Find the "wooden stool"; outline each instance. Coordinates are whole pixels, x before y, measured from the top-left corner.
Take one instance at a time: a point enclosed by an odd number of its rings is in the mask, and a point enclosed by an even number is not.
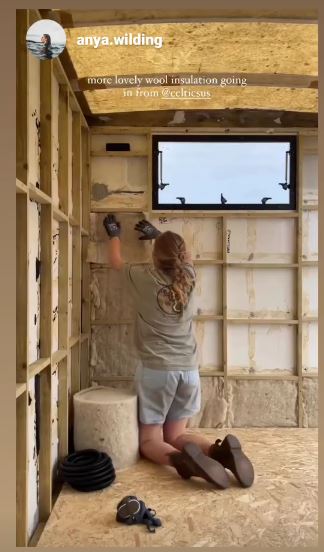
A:
[[[138,419],[137,414],[137,395],[125,389],[118,389],[102,386],[94,386],[76,393],[73,398],[74,408],[74,446],[76,451],[89,448],[93,448],[102,452],[106,452],[111,458],[115,469],[120,469],[128,467],[136,463],[139,457]]]

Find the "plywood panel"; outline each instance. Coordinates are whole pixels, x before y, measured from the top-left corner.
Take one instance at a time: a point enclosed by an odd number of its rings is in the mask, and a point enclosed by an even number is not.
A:
[[[52,293],[52,352],[58,351],[59,347],[59,316],[58,312],[59,296],[59,233],[60,227],[59,222],[53,220],[53,226],[52,230],[53,240],[53,252]]]
[[[296,330],[293,326],[241,325],[228,325],[228,374],[239,373],[270,373],[274,374],[277,372],[289,374],[294,374],[296,367]]]
[[[288,263],[296,262],[296,236],[295,221],[288,219],[268,219],[264,220],[260,219],[246,219],[242,218],[234,219],[229,218],[228,222],[227,245],[228,261],[255,262]]]
[[[28,153],[28,181],[35,186],[40,187],[40,61],[35,56],[28,54],[29,71],[28,72]]]
[[[36,448],[36,416],[35,393],[35,378],[31,378],[28,383],[28,417],[27,421],[28,425],[28,447],[27,445],[28,453],[28,537],[31,537],[38,524],[39,520],[39,460]]]
[[[303,202],[309,204],[313,204],[318,202],[318,158],[317,154],[309,153],[304,153],[303,157],[302,166],[303,192]]]
[[[95,152],[106,152],[106,143],[130,143],[130,151],[143,152],[147,152],[147,139],[145,135],[136,135],[120,134],[116,135],[113,134],[109,135],[92,135],[91,140],[91,150]]]
[[[170,230],[179,234],[184,238],[187,248],[191,252],[193,259],[202,260],[222,260],[222,224],[221,220],[215,219],[210,219],[206,216],[192,219],[176,216],[159,217],[153,216],[152,220],[155,226],[162,232]]]
[[[59,85],[57,80],[54,75],[52,78],[52,197],[53,205],[59,208],[59,194],[58,181],[59,159],[59,132],[58,128],[59,108]]]
[[[303,373],[318,373],[318,322],[308,322],[303,324],[302,330],[303,334],[302,349],[302,365]]]
[[[318,312],[318,267],[303,267],[302,272],[302,316],[305,317],[309,316],[312,317],[317,316]]]
[[[302,224],[303,228],[302,245],[302,260],[318,260],[318,211],[307,211],[302,213],[303,220]]]
[[[217,321],[197,321],[193,323],[194,331],[196,337],[198,349],[198,362],[200,370],[207,371],[222,371],[223,367],[222,346],[222,323]]]
[[[111,269],[101,269],[93,269],[91,273],[91,283],[90,287],[91,293],[91,320],[104,321],[109,321],[113,323],[119,323],[123,320],[135,320],[135,310],[128,290],[123,279],[118,271]]]
[[[40,220],[41,206],[35,202],[30,200],[28,207],[29,240],[28,243],[28,296],[29,300],[28,307],[28,360],[30,364],[39,358],[40,320],[40,287],[41,273],[36,280],[36,265],[40,259]]]
[[[294,319],[297,315],[296,294],[296,275],[294,270],[290,269],[270,269],[242,269],[229,267],[227,271],[228,276],[227,289],[227,295],[228,317],[249,317]]]
[[[135,214],[117,214],[117,219],[121,224],[122,231],[121,236],[121,246],[123,258],[127,262],[149,262],[151,259],[152,244],[148,241],[139,240],[139,233],[134,230],[135,225],[143,216]],[[91,213],[90,218],[90,240],[88,254],[88,261],[94,263],[107,263],[108,259],[107,249],[108,245],[108,237],[105,229],[103,225],[103,220],[107,214]]]
[[[145,209],[147,206],[147,195],[146,191],[147,175],[147,158],[123,158],[99,157],[97,158],[92,158],[91,173],[91,208],[107,208],[107,212],[111,208],[141,208]]]
[[[134,374],[138,358],[134,346],[134,328],[130,325],[119,324],[112,326],[96,326],[92,328],[91,355],[91,359],[90,363],[92,368],[92,373],[94,378],[109,378],[109,376],[130,376]]]
[[[215,266],[201,266],[195,268],[196,272],[196,282],[194,300],[194,313],[198,315],[222,315],[222,268]]]

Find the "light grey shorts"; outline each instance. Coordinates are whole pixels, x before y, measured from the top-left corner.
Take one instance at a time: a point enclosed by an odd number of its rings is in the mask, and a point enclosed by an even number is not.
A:
[[[188,370],[176,370],[172,371],[166,370],[152,369],[139,365],[136,372],[135,378],[135,382],[139,403],[139,419],[142,424],[163,424],[165,421],[178,420],[185,418],[189,418],[200,411],[201,403],[201,393],[199,372],[198,369]]]

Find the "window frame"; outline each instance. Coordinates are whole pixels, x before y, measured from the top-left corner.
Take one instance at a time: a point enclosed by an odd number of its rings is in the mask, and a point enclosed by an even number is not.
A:
[[[254,134],[225,135],[203,134],[154,134],[152,137],[152,211],[200,210],[203,211],[265,211],[297,211],[297,135],[273,135],[269,136]],[[291,187],[289,190],[289,203],[283,204],[224,204],[181,204],[159,203],[158,194],[159,190],[158,185],[158,177],[159,173],[158,164],[158,145],[160,141],[171,142],[270,142],[289,142],[291,154],[289,157],[289,170]]]

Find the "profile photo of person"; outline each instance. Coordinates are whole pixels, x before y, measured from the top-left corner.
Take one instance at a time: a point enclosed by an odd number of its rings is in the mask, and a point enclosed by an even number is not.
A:
[[[66,37],[64,29],[55,21],[45,19],[36,22],[28,29],[26,37],[26,42],[28,50],[35,56],[43,60],[51,59],[56,57],[64,50],[66,42]]]

